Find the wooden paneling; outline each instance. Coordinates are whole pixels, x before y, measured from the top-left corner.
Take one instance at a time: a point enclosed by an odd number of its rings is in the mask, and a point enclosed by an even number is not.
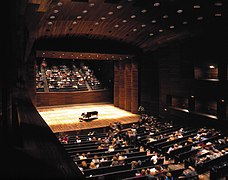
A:
[[[71,92],[52,92],[46,93],[40,92],[42,93],[36,93],[36,106],[47,106],[60,105],[73,104],[86,103],[105,102],[111,102],[111,92],[107,90],[100,90],[102,91],[97,91]]]
[[[118,107],[119,105],[119,72],[118,74],[119,70],[119,62],[115,62],[114,67],[114,106]]]
[[[131,69],[131,112],[133,113],[137,113],[138,111],[138,64],[136,63],[132,63],[131,66],[132,66]]]
[[[125,98],[124,109],[128,111],[131,111],[131,65],[130,63],[126,63],[125,65],[124,72],[125,89]]]
[[[117,62],[115,63],[114,72],[114,105],[122,109],[129,111],[133,113],[138,113],[138,67],[137,63],[132,63],[132,61],[122,61],[118,63]]]
[[[124,86],[125,88],[124,73],[124,62],[120,62],[119,67],[119,73],[118,71],[119,75],[119,107],[123,109],[124,109],[125,99],[125,90]]]

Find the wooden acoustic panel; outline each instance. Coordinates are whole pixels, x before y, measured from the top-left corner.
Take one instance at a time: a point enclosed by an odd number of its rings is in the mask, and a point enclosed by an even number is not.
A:
[[[87,103],[106,102],[111,102],[111,92],[107,90],[102,90],[98,91],[93,91],[73,92],[47,92],[49,93],[40,92],[36,93],[36,106],[50,106],[59,105],[74,104]]]

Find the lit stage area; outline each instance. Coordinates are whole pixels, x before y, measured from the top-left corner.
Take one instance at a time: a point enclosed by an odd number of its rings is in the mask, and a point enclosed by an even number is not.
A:
[[[87,129],[99,128],[108,126],[111,123],[119,121],[123,124],[133,123],[138,121],[140,116],[138,114],[134,114],[130,112],[126,111],[114,106],[113,104],[103,102],[105,103],[93,103],[79,104],[65,105],[36,107],[38,111],[42,117],[54,133],[71,131]],[[98,111],[98,119],[94,119],[89,121],[84,121],[80,122],[79,118],[80,118],[82,113],[86,112],[90,112],[92,111]]]

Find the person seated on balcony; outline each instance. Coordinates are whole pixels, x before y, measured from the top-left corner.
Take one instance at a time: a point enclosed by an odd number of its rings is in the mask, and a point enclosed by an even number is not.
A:
[[[78,168],[84,173],[83,171],[87,169],[88,169],[88,165],[87,165],[86,161],[82,161],[81,164],[82,165]]]
[[[92,162],[94,162],[96,165],[100,163],[100,161],[97,155],[94,155],[94,159],[93,157]]]
[[[94,162],[90,162],[89,169],[95,169],[99,167],[99,164],[96,165]]]
[[[113,144],[112,146],[111,144],[108,148],[108,152],[111,152],[115,151]]]
[[[119,162],[117,157],[115,156],[113,156],[112,161],[110,166],[115,166],[119,165]]]
[[[80,160],[85,159],[87,159],[86,155],[87,154],[83,153],[79,156]]]
[[[76,136],[76,143],[81,143],[81,140],[79,136]]]

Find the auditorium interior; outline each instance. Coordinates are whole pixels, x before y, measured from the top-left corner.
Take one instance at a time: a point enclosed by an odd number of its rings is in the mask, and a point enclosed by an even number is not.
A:
[[[224,0],[66,0],[11,0],[4,6],[3,23],[3,55],[1,69],[0,131],[2,142],[0,154],[1,164],[0,179],[87,179],[91,180],[116,179],[128,180],[139,179],[173,180],[182,179],[224,180],[228,178],[228,102],[228,43],[228,2]]]

